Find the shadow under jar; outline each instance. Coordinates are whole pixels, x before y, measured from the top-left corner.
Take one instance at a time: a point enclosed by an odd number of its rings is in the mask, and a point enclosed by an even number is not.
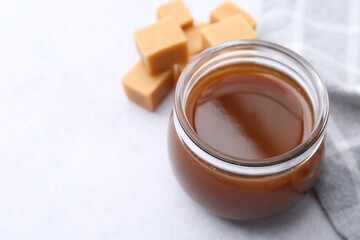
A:
[[[200,54],[189,63],[180,76],[175,93],[175,102],[169,125],[168,142],[170,161],[176,177],[182,187],[193,199],[212,213],[225,218],[241,220],[256,219],[271,216],[291,207],[303,197],[311,188],[318,174],[324,153],[324,135],[329,112],[329,103],[326,88],[315,71],[306,60],[290,50],[272,43],[254,40],[255,41],[233,41],[217,45],[206,50]]]

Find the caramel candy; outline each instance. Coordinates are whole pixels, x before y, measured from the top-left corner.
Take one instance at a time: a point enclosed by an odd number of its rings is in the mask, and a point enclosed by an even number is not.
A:
[[[153,75],[172,68],[175,63],[185,61],[187,57],[187,39],[184,33],[174,18],[168,17],[135,32],[135,40],[139,51],[149,73]]]
[[[193,25],[193,19],[189,10],[188,9],[181,0],[174,0],[167,3],[160,5],[157,9],[157,15],[158,19],[162,19],[166,17],[174,17],[180,26],[184,29]]]
[[[147,71],[142,61],[139,61],[132,67],[122,80],[122,83],[128,98],[151,111],[155,110],[162,100],[172,88],[174,86],[174,82],[173,69],[166,71],[152,77]]]
[[[188,53],[189,55],[193,54],[198,53],[204,49],[202,45],[201,34],[201,32],[200,32],[202,28],[208,25],[207,23],[202,23],[196,26],[193,26],[189,28],[184,31],[188,41]]]
[[[197,56],[196,52],[195,54],[189,55],[187,60],[188,61],[177,64],[178,67],[180,72],[181,73],[189,62],[196,56]]]
[[[190,61],[196,56],[199,54],[191,54],[193,55],[189,55],[187,61],[174,65],[174,80],[175,84],[177,83],[178,79],[180,76],[182,72],[186,66],[189,62]]]
[[[236,14],[241,14],[254,29],[256,26],[256,21],[251,16],[251,15],[231,2],[226,2],[219,6],[210,13],[210,22],[213,23],[223,20]]]
[[[181,64],[175,64],[173,67],[174,79],[173,77],[174,81],[175,86],[181,74],[180,67],[179,65]]]
[[[221,21],[210,25],[205,27],[201,30],[202,38],[204,47],[209,47],[219,43],[232,40],[245,39],[256,39],[257,35],[253,28],[249,25],[247,21],[239,13],[233,16],[225,19]]]
[[[191,54],[193,55],[189,55],[187,61],[185,61],[181,63],[175,64],[173,68],[174,76],[174,83],[176,84],[182,72],[191,59],[195,57],[198,54]]]

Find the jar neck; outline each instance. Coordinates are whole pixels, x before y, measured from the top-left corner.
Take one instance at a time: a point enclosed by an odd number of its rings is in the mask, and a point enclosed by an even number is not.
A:
[[[321,143],[324,136],[324,130],[327,122],[329,111],[329,104],[327,92],[325,87],[318,75],[308,62],[295,53],[283,47],[272,43],[256,40],[247,40],[245,41],[233,41],[217,45],[206,50],[193,59],[186,67],[179,78],[175,93],[174,116],[174,122],[177,133],[187,147],[203,160],[216,167],[232,173],[257,175],[270,174],[283,171],[297,165],[310,156],[315,152]],[[189,95],[195,85],[207,76],[220,68],[233,65],[243,64],[245,63],[252,63],[270,68],[285,73],[300,85],[308,95],[312,105],[314,116],[314,126],[312,131],[308,137],[298,146],[290,151],[275,157],[260,159],[250,159],[235,157],[219,151],[205,143],[193,129],[186,115],[185,109]]]

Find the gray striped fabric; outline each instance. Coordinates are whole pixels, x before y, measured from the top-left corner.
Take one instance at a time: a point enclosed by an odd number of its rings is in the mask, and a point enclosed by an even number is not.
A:
[[[356,0],[265,0],[263,4],[263,16],[260,28],[260,38],[266,40],[275,42],[286,46],[304,56],[317,70],[327,86],[330,98],[330,118],[327,131],[327,146],[325,162],[320,176],[315,187],[315,192],[324,210],[338,233],[347,239],[360,239],[360,94],[360,1]]]

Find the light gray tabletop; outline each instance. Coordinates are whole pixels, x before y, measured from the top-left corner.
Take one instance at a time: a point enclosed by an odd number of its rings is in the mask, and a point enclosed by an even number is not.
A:
[[[127,99],[120,85],[120,79],[139,58],[133,40],[133,31],[154,21],[156,6],[164,1],[87,0],[29,1],[0,1],[0,239],[87,239],[288,239],[339,239],[314,197],[310,194],[294,208],[276,217],[255,222],[242,223],[223,220],[208,213],[189,199],[176,182],[168,162],[166,141],[167,125],[172,105],[172,92],[154,113],[147,112]],[[211,9],[222,2],[217,0],[205,1],[185,1],[198,22],[206,21]],[[250,12],[261,22],[261,0],[244,0],[237,2]]]

